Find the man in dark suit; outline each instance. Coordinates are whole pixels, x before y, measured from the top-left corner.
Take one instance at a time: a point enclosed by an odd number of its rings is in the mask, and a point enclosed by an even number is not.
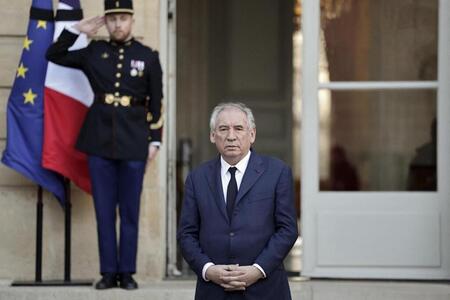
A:
[[[297,226],[293,195],[293,182],[290,168],[278,159],[256,154],[251,148],[256,136],[255,122],[251,110],[241,103],[224,103],[215,107],[211,116],[210,127],[210,141],[215,144],[220,155],[216,158],[201,165],[190,173],[186,179],[185,192],[178,233],[178,240],[184,257],[198,277],[196,289],[196,299],[251,299],[258,300],[269,299],[278,300],[291,299],[289,284],[283,266],[283,260],[288,253],[298,236]]]
[[[70,28],[66,28],[55,43],[48,49],[47,58],[54,63],[82,70],[87,77],[95,94],[94,103],[89,109],[78,137],[76,148],[87,153],[97,222],[101,279],[96,285],[96,289],[105,289],[119,286],[124,289],[136,289],[138,286],[132,276],[136,271],[136,264],[140,199],[146,162],[153,160],[158,151],[161,140],[162,120],[161,112],[162,92],[162,73],[158,53],[135,40],[132,35],[133,15],[133,6],[131,0],[105,0],[105,15],[82,20]],[[69,51],[81,32],[93,36],[104,24],[110,36],[109,41],[101,40],[93,41],[84,49]],[[116,210],[118,206],[120,217],[120,241],[116,237]]]

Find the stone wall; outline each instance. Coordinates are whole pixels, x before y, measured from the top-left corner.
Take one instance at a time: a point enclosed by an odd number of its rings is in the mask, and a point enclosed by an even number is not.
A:
[[[18,173],[0,164],[0,279],[34,279],[34,270],[37,187]],[[147,170],[142,198],[138,261],[138,280],[158,280],[165,276],[166,225],[165,220],[165,176],[164,147],[158,158]],[[12,1],[0,0],[0,25],[0,149],[4,150],[6,134],[6,106],[8,97],[22,50],[22,42],[27,29],[29,8],[32,0],[18,0]],[[98,258],[95,217],[91,197],[72,185],[73,220],[72,227],[72,278],[77,279],[96,278],[98,274]],[[58,202],[47,193],[44,193],[44,240],[43,279],[62,279],[64,271],[64,213]],[[134,0],[135,14],[135,36],[149,46],[158,49],[160,35],[159,0]],[[81,0],[85,18],[101,14],[103,10],[103,1],[95,1]],[[102,30],[98,36],[107,37],[106,31]],[[53,1],[56,10],[57,1]]]

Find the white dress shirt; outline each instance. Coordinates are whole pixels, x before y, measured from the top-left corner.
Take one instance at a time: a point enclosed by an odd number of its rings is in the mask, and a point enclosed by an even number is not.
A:
[[[249,151],[245,157],[235,165],[234,166],[229,164],[224,160],[222,156],[221,157],[221,178],[222,186],[225,202],[226,202],[228,184],[229,184],[231,177],[231,175],[229,171],[228,171],[230,167],[236,167],[236,171],[235,176],[236,181],[238,190],[239,190],[244,174],[248,165],[249,159],[250,159],[251,151]]]
[[[244,158],[242,158],[235,166],[228,164],[221,155],[221,176],[222,188],[225,201],[226,201],[227,190],[229,182],[231,178],[231,174],[228,171],[230,167],[236,167],[237,169],[235,174],[236,184],[237,182],[238,192],[242,181],[243,177],[247,168],[249,160],[251,155],[251,151],[249,151]],[[205,281],[210,281],[206,277],[206,272],[209,267],[215,264],[211,262],[207,262],[202,269],[202,276]],[[259,269],[263,275],[264,278],[267,277],[262,267],[257,264],[253,264],[253,266]]]

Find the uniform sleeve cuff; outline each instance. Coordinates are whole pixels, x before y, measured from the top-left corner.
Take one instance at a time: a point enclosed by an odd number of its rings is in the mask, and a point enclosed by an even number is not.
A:
[[[214,263],[210,262],[206,263],[203,267],[202,272],[202,276],[203,280],[207,282],[209,281],[206,277],[206,272],[209,267],[214,266]]]
[[[154,142],[150,142],[150,146],[155,146],[159,148],[161,147],[161,142],[155,141]]]
[[[262,273],[264,279],[265,277],[266,279],[266,274],[262,267],[258,264],[256,264],[256,263],[252,265],[255,267]]]
[[[81,34],[81,32],[73,26],[66,26],[65,29],[70,32],[74,34],[79,35]]]

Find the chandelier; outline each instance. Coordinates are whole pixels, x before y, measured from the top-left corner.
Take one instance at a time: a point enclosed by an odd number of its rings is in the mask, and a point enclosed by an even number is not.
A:
[[[352,3],[352,0],[321,0],[320,3],[321,11],[322,15],[325,19],[330,20],[338,18],[345,12],[346,12],[350,11]]]
[[[344,13],[350,11],[352,4],[352,0],[320,0],[321,17],[322,21],[327,21],[335,19],[340,17]],[[308,1],[306,0],[295,0],[294,13],[294,21],[296,29],[299,29],[300,25],[300,20],[302,12],[302,1]],[[310,0],[313,1],[318,1],[316,0]]]

